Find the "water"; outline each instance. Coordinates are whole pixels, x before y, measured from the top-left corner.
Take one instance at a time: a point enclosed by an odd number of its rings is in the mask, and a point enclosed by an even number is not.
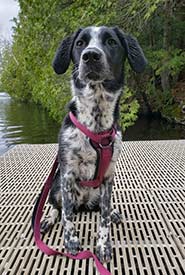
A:
[[[0,154],[2,154],[14,145],[24,143],[34,144],[52,143],[56,143],[58,139],[58,134],[60,126],[50,118],[47,112],[42,108],[32,103],[25,103],[19,102],[13,99],[6,93],[0,93]],[[174,125],[169,124],[162,120],[158,118],[145,118],[139,118],[135,125],[129,128],[126,132],[123,137],[124,140],[149,140],[172,139],[181,139],[185,138],[185,127]]]
[[[140,117],[136,122],[134,126],[132,126],[128,129],[123,137],[124,140],[167,140],[184,139],[185,137],[185,126],[169,123],[165,120],[158,117],[152,116],[154,117],[148,117],[144,116],[146,117]]]
[[[53,121],[45,110],[39,106],[33,103],[27,103],[19,102],[13,99],[6,93],[0,93],[0,154],[2,154],[14,145],[24,143],[37,144],[50,143],[56,143],[59,129],[60,125]]]

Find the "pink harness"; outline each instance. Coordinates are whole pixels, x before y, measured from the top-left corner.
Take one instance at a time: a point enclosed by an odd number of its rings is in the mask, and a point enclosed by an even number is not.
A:
[[[97,174],[96,179],[92,180],[85,181],[81,181],[80,184],[83,186],[93,187],[96,188],[100,186],[102,182],[104,175],[107,170],[111,160],[113,151],[113,144],[116,133],[116,129],[113,126],[110,130],[102,132],[98,134],[94,133],[89,130],[82,124],[78,121],[71,111],[69,114],[71,120],[75,126],[89,138],[93,147],[96,151],[99,156],[99,162],[97,166]]]
[[[42,191],[35,205],[33,213],[32,223],[34,234],[34,239],[37,246],[41,251],[48,255],[59,255],[68,257],[72,259],[77,259],[79,260],[93,258],[95,262],[96,266],[98,270],[101,275],[112,275],[100,262],[95,254],[88,250],[80,252],[75,256],[69,253],[64,253],[53,249],[49,247],[41,240],[40,235],[40,221],[42,217],[42,211],[50,189],[51,189],[53,178],[55,174],[56,170],[58,166],[58,156],[57,156],[54,163],[51,171],[47,179],[44,184]],[[76,117],[70,112],[69,114],[70,118],[74,125],[78,128],[87,136],[88,136],[92,143],[94,148],[99,152],[100,157],[100,161],[99,163],[97,176],[95,180],[86,181],[82,181],[81,184],[82,185],[96,188],[102,183],[103,177],[110,163],[111,157],[112,159],[113,144],[116,133],[114,126],[111,130],[103,132],[99,134],[94,133],[90,131],[76,119]]]

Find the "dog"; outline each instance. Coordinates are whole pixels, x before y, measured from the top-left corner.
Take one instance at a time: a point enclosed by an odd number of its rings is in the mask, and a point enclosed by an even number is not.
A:
[[[59,136],[59,151],[58,156],[59,168],[54,178],[52,187],[49,197],[49,201],[52,207],[49,217],[42,222],[41,228],[42,232],[46,232],[57,220],[62,215],[62,223],[64,227],[64,245],[68,252],[75,255],[79,252],[80,244],[73,222],[73,216],[75,211],[79,211],[83,206],[86,210],[95,210],[100,209],[101,215],[97,241],[96,254],[101,262],[110,262],[112,251],[110,237],[110,228],[111,222],[120,223],[122,219],[122,215],[116,210],[111,208],[111,196],[114,178],[114,173],[115,165],[121,150],[122,144],[122,136],[121,131],[118,126],[119,112],[119,103],[123,88],[124,82],[124,63],[127,58],[132,69],[136,72],[142,72],[146,66],[147,62],[143,52],[136,39],[130,35],[126,34],[117,27],[105,27],[107,26],[95,27],[91,27],[81,28],[72,35],[64,39],[61,43],[56,53],[53,63],[54,71],[58,74],[65,74],[72,60],[74,67],[72,73],[71,85],[72,89],[72,98],[68,107],[73,116],[77,119],[79,123],[85,127],[90,131],[97,134],[116,128],[115,137],[107,146],[111,147],[112,153],[110,162],[99,185],[95,187],[84,186],[80,184],[83,181],[91,181],[96,178],[98,166],[98,150],[94,147],[93,142],[73,123],[69,113],[65,118],[62,125]]]

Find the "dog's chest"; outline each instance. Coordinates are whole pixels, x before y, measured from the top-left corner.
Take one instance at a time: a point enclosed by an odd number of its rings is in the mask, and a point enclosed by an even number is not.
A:
[[[72,169],[74,171],[76,179],[82,180],[86,180],[93,179],[93,178],[95,174],[97,157],[97,153],[96,152],[91,145],[88,138],[78,129],[76,128],[68,128],[66,132],[65,131],[64,139],[67,144],[66,156],[67,166],[67,170],[71,170]]]
[[[79,168],[79,178],[80,180],[93,179],[95,175],[95,173],[97,162],[97,154],[96,152],[89,143],[89,141],[85,140],[86,145],[84,148],[83,146],[81,147],[82,149],[80,153]]]
[[[113,121],[113,116],[115,104],[116,100],[117,102],[118,94],[114,95],[106,92],[101,85],[97,86],[95,90],[93,90],[89,87],[86,87],[83,92],[83,96],[78,97],[76,102],[78,110],[80,110],[79,115],[79,119],[81,123],[86,125],[89,129],[96,132],[97,131],[101,132],[102,131],[106,130],[112,127]]]

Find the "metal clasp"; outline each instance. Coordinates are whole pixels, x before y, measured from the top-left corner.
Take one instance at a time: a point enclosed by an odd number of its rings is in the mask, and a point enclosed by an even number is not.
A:
[[[108,143],[110,144],[104,145],[103,146],[100,142],[99,144],[99,147],[102,149],[106,148],[111,147],[114,141],[115,140],[112,140]]]

